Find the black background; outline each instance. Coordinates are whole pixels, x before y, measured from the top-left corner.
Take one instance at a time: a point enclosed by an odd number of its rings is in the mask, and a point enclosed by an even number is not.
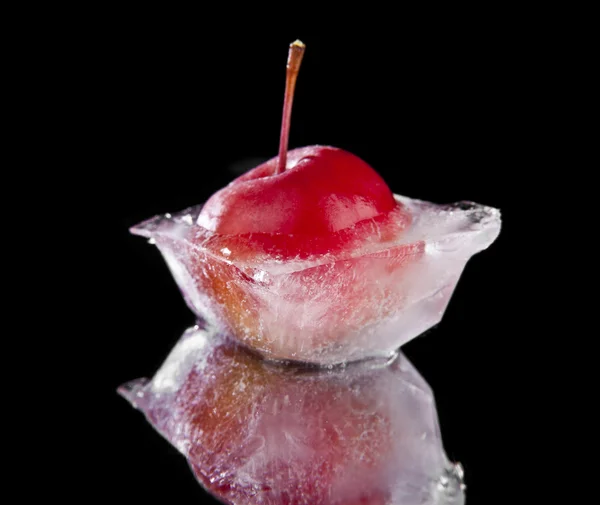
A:
[[[129,227],[151,216],[202,202],[243,170],[277,153],[288,43],[300,37],[307,45],[294,103],[290,147],[327,143],[360,155],[381,174],[395,193],[441,203],[470,200],[502,209],[504,226],[497,243],[470,261],[441,324],[403,349],[435,391],[444,441],[449,457],[465,467],[469,504],[507,503],[497,479],[525,448],[516,446],[513,437],[525,429],[517,414],[523,408],[519,380],[513,376],[520,364],[519,351],[528,347],[515,323],[523,304],[514,298],[516,246],[522,239],[518,218],[525,195],[524,181],[542,172],[531,147],[537,125],[544,120],[545,90],[539,75],[551,51],[518,16],[461,18],[430,24],[428,18],[384,29],[375,21],[341,31],[302,28],[244,30],[225,25],[208,34],[211,18],[194,23],[183,15],[163,19],[160,12],[139,12],[88,18],[66,32],[54,32],[52,49],[40,48],[41,60],[52,62],[44,74],[55,93],[41,98],[53,114],[62,113],[69,126],[58,135],[56,150],[71,146],[63,162],[76,170],[55,175],[78,188],[69,197],[68,207],[81,209],[81,240],[87,254],[71,258],[79,274],[74,286],[82,308],[72,309],[79,335],[85,330],[84,359],[74,365],[86,378],[72,388],[82,437],[95,439],[92,457],[73,449],[74,466],[86,466],[81,481],[122,503],[212,502],[195,481],[184,459],[115,392],[120,383],[154,373],[184,329],[194,322],[157,250],[128,232]],[[517,348],[507,348],[505,343],[518,341]]]

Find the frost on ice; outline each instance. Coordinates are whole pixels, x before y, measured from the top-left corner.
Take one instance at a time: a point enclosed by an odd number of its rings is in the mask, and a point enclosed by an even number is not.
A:
[[[329,254],[283,259],[276,251],[256,248],[251,235],[218,235],[195,224],[201,207],[190,208],[178,214],[155,217],[133,228],[132,232],[152,240],[162,253],[190,308],[201,318],[271,358],[293,360],[328,365],[365,358],[390,356],[396,349],[440,321],[464,267],[470,257],[489,246],[500,232],[500,212],[496,209],[466,202],[446,206],[395,196],[412,213],[412,221],[409,227],[391,236],[375,221],[368,223],[362,222],[346,231],[352,246]],[[273,243],[277,243],[299,238],[273,236]]]
[[[387,359],[374,359],[326,368],[274,364],[260,359],[214,329],[194,327],[186,332],[152,380],[141,379],[122,386],[119,392],[142,412],[153,426],[187,458],[193,472],[204,487],[223,501],[235,505],[458,505],[464,503],[461,467],[449,462],[443,449],[433,395],[428,385],[401,353]]]

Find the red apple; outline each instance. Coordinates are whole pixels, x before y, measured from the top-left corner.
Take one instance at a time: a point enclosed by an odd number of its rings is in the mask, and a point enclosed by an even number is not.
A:
[[[331,147],[309,146],[288,152],[286,171],[276,174],[275,170],[279,159],[274,158],[248,172],[211,197],[204,206],[198,220],[198,224],[219,234],[235,235],[251,233],[297,235],[308,237],[331,237],[331,247],[338,248],[335,233],[348,228],[361,221],[379,216],[394,209],[397,205],[392,193],[381,177],[365,162],[349,152]]]
[[[298,48],[293,46],[288,72],[280,154],[236,179],[209,199],[200,212],[190,241],[197,245],[191,253],[191,275],[220,324],[240,340],[271,357],[312,361],[316,354],[326,355],[328,348],[342,346],[345,338],[389,315],[398,309],[402,296],[401,292],[380,282],[382,277],[395,280],[412,258],[422,252],[420,243],[400,246],[392,243],[411,222],[410,212],[398,202],[385,182],[367,163],[349,152],[332,147],[312,146],[286,151],[291,109],[291,97],[299,64],[293,57]],[[290,262],[300,260],[312,261],[287,278],[266,276],[260,265],[265,262]],[[318,299],[322,301],[321,307],[307,308]]]

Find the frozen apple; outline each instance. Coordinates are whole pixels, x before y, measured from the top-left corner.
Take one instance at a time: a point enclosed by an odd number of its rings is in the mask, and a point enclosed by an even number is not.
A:
[[[270,358],[331,364],[373,356],[386,356],[439,321],[467,259],[493,242],[501,228],[498,210],[474,204],[440,206],[395,195],[374,169],[354,154],[332,147],[312,146],[287,151],[292,96],[304,46],[295,42],[290,49],[279,155],[232,181],[202,205],[174,215],[159,216],[134,227],[131,232],[153,239],[164,256],[191,309],[202,319]]]
[[[499,212],[495,209],[469,203],[442,206],[395,195],[395,199],[413,216],[410,225],[398,232],[386,234],[394,226],[374,220],[343,231],[345,241],[349,246],[338,251],[299,257],[287,256],[288,243],[280,236],[268,235],[260,242],[255,235],[218,235],[196,224],[201,207],[188,209],[178,214],[158,216],[136,226],[132,231],[150,239],[161,251],[188,304],[199,317],[271,358],[303,361],[321,364],[332,364],[373,356],[385,356],[440,321],[455,286],[468,259],[494,241],[500,229]]]
[[[331,369],[280,366],[261,360],[231,340],[209,330],[196,327],[186,332],[152,380],[133,381],[120,389],[121,393],[143,412],[152,425],[185,456],[201,484],[218,498],[229,504],[302,505],[458,505],[464,503],[461,468],[449,462],[443,450],[431,389],[402,354],[389,360],[361,362]]]

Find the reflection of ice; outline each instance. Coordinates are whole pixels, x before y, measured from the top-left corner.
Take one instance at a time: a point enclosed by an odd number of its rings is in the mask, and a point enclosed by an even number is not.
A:
[[[449,462],[443,450],[433,396],[429,386],[401,353],[390,360],[367,360],[346,365],[326,368],[276,365],[261,359],[221,336],[215,330],[196,327],[186,332],[152,380],[137,380],[122,386],[119,392],[145,414],[154,427],[186,457],[200,482],[216,496],[235,505],[301,503],[332,505],[456,505],[464,503],[461,468]]]
[[[361,238],[350,249],[332,254],[323,254],[301,259],[283,259],[267,254],[240,254],[248,244],[242,236],[216,236],[196,224],[200,207],[191,208],[174,215],[155,217],[133,228],[131,232],[152,239],[163,255],[188,304],[196,314],[269,357],[325,364],[332,364],[373,356],[385,356],[439,322],[468,259],[492,243],[500,232],[500,212],[496,209],[467,202],[446,206],[395,196],[412,214],[412,224],[397,235],[379,240],[381,229],[373,222],[372,240]]]

